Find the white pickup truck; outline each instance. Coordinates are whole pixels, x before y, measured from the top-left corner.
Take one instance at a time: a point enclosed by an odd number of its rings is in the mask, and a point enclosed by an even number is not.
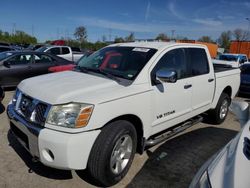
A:
[[[72,48],[68,46],[56,46],[52,45],[54,46],[44,46],[40,48],[39,48],[35,51],[43,52],[47,52],[58,56],[70,61],[76,62],[85,54],[78,49],[80,48]]]
[[[120,181],[126,174],[133,160],[136,151],[141,153],[146,149],[185,129],[202,118],[198,115],[205,112],[209,112],[211,119],[218,124],[225,120],[231,100],[237,93],[240,83],[240,69],[219,67],[214,69],[208,50],[205,46],[197,44],[183,44],[159,42],[137,42],[135,43],[124,43],[111,45],[102,49],[83,59],[79,63],[78,71],[70,71],[39,76],[24,80],[19,84],[15,94],[7,109],[7,113],[10,120],[11,130],[23,146],[30,152],[33,157],[48,166],[60,169],[87,169],[91,176],[100,184],[104,186],[110,186]]]
[[[215,64],[218,64],[225,65],[233,67],[240,67],[242,64],[247,63],[248,63],[248,59],[246,55],[244,54],[233,54],[229,53],[231,54],[222,54],[217,58],[219,59],[215,59],[211,61]]]

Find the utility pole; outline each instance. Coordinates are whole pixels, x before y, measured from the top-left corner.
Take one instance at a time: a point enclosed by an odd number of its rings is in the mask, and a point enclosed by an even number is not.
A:
[[[246,19],[248,22],[247,31],[248,36],[250,32],[250,18],[247,17]]]
[[[174,40],[174,36],[175,30],[171,30],[172,35],[171,36],[171,40]]]
[[[15,35],[16,33],[16,23],[13,23],[12,31],[12,35]]]
[[[109,28],[109,41],[111,41],[112,29]]]
[[[32,23],[32,37],[34,37],[34,25]]]

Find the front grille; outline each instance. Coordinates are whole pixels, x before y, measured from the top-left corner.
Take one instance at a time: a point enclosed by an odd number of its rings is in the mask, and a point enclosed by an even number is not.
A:
[[[35,121],[40,124],[45,122],[46,118],[45,120],[45,114],[47,109],[47,105],[40,103],[37,105],[36,104],[35,110],[36,114],[35,117]]]
[[[249,138],[245,137],[244,140],[244,146],[243,151],[248,160],[250,160],[250,142]]]
[[[42,125],[45,123],[46,119],[46,113],[49,107],[49,105],[31,97],[21,93],[19,96],[19,100],[16,101],[20,101],[16,104],[16,109],[18,113],[24,117],[27,121],[37,124]]]

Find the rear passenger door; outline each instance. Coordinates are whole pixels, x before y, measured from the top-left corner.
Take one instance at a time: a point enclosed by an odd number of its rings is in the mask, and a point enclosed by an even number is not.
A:
[[[43,54],[34,54],[33,57],[33,61],[32,66],[33,76],[35,76],[48,73],[48,69],[53,66],[56,66],[57,65],[55,60],[51,57],[49,55]]]
[[[69,53],[71,52],[70,51],[68,47],[62,47],[61,50],[61,54],[59,55],[58,56],[68,60],[71,61],[73,61],[73,55]]]
[[[214,72],[210,70],[209,62],[207,57],[207,53],[205,49],[201,48],[186,48],[186,52],[189,66],[192,78],[192,85],[193,89],[192,100],[192,110],[197,110],[200,108],[205,108],[209,106],[212,102],[214,93],[215,85],[215,83]]]

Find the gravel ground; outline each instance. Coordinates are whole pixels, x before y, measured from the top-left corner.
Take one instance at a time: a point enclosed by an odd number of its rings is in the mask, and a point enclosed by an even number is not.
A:
[[[170,139],[165,142],[154,147],[147,151],[142,155],[136,155],[131,168],[125,178],[118,184],[114,186],[115,188],[126,187],[132,188],[151,187],[184,188],[188,186],[195,174],[204,162],[236,135],[240,127],[234,115],[230,113],[225,122],[221,125],[217,126],[213,126],[204,122],[197,124],[178,135]],[[2,105],[0,107],[0,187],[17,188],[27,188],[31,187],[42,188],[44,187],[49,188],[65,187],[69,188],[80,187],[94,187],[88,177],[85,171],[66,171],[53,169],[45,166],[40,163],[33,163],[29,154],[15,139],[9,131],[9,125],[5,110],[5,108],[12,97],[14,91],[8,91]],[[237,98],[237,100],[249,100],[245,98]]]

